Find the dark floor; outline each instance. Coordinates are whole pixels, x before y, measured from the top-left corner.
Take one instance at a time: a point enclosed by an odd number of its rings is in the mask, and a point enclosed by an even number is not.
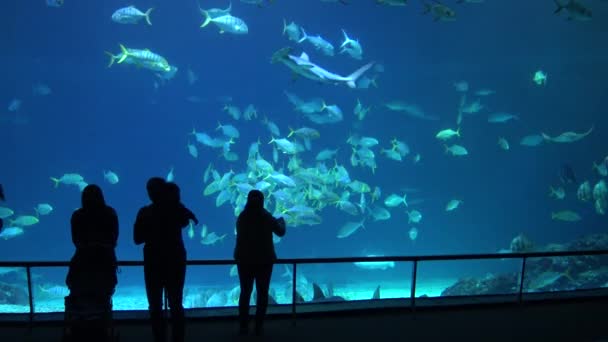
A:
[[[365,341],[369,342],[390,341],[553,341],[599,342],[608,340],[608,298],[590,299],[556,303],[536,303],[523,306],[511,305],[421,309],[414,314],[406,310],[397,310],[319,315],[298,318],[295,326],[289,316],[273,317],[268,318],[265,337],[246,336],[241,338],[236,335],[237,325],[236,320],[231,318],[190,320],[187,329],[188,341],[253,341],[257,340],[289,342],[304,341],[310,342],[333,341]],[[0,326],[0,341],[60,341],[62,327],[56,324],[45,323],[34,327],[30,333],[26,327]],[[120,341],[151,341],[150,327],[140,321],[118,321],[115,325],[121,336]]]

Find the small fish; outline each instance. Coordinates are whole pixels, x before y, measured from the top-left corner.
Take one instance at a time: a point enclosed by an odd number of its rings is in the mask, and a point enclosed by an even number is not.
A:
[[[568,222],[576,222],[581,220],[582,219],[579,214],[573,211],[567,210],[563,211],[562,211],[555,213],[551,213],[551,218],[555,220],[558,220]]]
[[[187,144],[187,149],[190,155],[194,158],[198,158],[198,150],[196,146],[190,143]]]
[[[391,194],[385,199],[384,204],[388,207],[396,207],[403,203],[407,208],[408,204],[406,199],[408,194],[404,194],[401,198],[401,196],[395,194]]]
[[[34,95],[39,96],[47,96],[51,94],[52,92],[51,88],[47,85],[43,83],[39,82],[32,86],[32,91]]]
[[[248,34],[248,27],[246,23],[241,19],[233,16],[229,14],[218,17],[212,18],[207,11],[202,11],[205,16],[205,20],[200,27],[202,28],[206,27],[209,23],[213,23],[220,29],[220,33],[226,32],[236,34]]]
[[[52,7],[57,8],[62,7],[64,3],[64,0],[46,0],[46,4],[48,7]]]
[[[42,215],[46,215],[50,214],[53,210],[53,208],[50,204],[46,203],[40,203],[42,204],[38,204],[34,209],[37,215],[38,216]]]
[[[146,12],[142,12],[134,6],[129,6],[127,7],[121,8],[117,10],[113,13],[111,17],[113,21],[122,24],[135,24],[139,23],[144,17],[148,25],[152,25],[150,18],[150,14],[155,8],[149,8]]]
[[[190,238],[188,239],[193,239],[194,237],[194,228],[193,221],[190,220],[188,227],[187,234],[187,236]]]
[[[25,232],[24,231],[23,229],[19,227],[5,227],[0,233],[0,238],[4,239],[5,240],[11,239],[21,235]]]
[[[437,1],[431,2],[422,2],[425,7],[423,14],[431,13],[433,17],[434,21],[450,21],[455,20],[457,14],[453,10],[448,7]]]
[[[491,123],[504,123],[508,121],[515,120],[519,120],[519,116],[518,115],[502,112],[496,112],[498,113],[493,113],[488,116],[488,122]]]
[[[459,92],[468,92],[469,88],[469,85],[467,81],[460,81],[453,83],[454,88]]]
[[[559,14],[562,10],[566,10],[568,14],[568,20],[584,21],[588,21],[592,19],[592,12],[587,8],[578,0],[566,0],[566,3],[562,3],[558,0],[554,0],[557,7],[554,13]]]
[[[505,150],[509,150],[510,148],[510,146],[507,140],[503,137],[499,137],[498,140],[498,145],[499,145],[501,149]]]
[[[1,207],[0,208],[0,219],[5,219],[13,215],[14,213],[14,211],[9,208]]]
[[[110,170],[104,170],[103,172],[104,178],[108,183],[114,185],[118,183],[119,182],[119,178],[117,174],[114,172]]]
[[[20,107],[21,107],[22,101],[18,99],[12,99],[7,108],[9,112],[15,112],[19,111]]]
[[[436,138],[440,140],[445,141],[450,139],[453,137],[460,137],[460,128],[459,128],[455,131],[451,129],[445,129],[440,131],[436,134]]]
[[[462,200],[453,199],[448,202],[445,209],[447,211],[452,211],[458,208],[463,202]]]
[[[165,179],[168,182],[174,182],[175,175],[174,174],[174,167],[171,167],[170,170]]]
[[[417,210],[407,211],[408,217],[408,223],[414,222],[415,223],[419,223],[422,219],[422,214]]]
[[[411,227],[409,231],[408,232],[409,239],[413,241],[417,239],[418,233],[418,229],[414,227]]]
[[[39,221],[38,217],[26,215],[24,216],[19,216],[13,220],[9,220],[9,225],[12,226],[24,227],[33,225],[38,223]]]
[[[301,39],[301,35],[300,28],[296,23],[292,21],[289,25],[286,21],[287,20],[283,19],[283,35],[287,34],[289,40],[297,42]]]
[[[608,176],[608,166],[606,162],[601,162],[600,164],[596,164],[594,161],[592,169],[596,171],[600,176],[604,177]]]
[[[496,93],[494,90],[488,89],[480,89],[475,92],[475,95],[480,96],[487,96],[492,95]]]
[[[553,188],[551,185],[549,196],[554,198],[560,200],[564,199],[566,195],[565,191],[563,187],[561,187]]]
[[[541,85],[546,85],[547,79],[547,74],[541,70],[539,70],[535,72],[533,76],[533,82],[540,86]]]
[[[527,146],[532,147],[540,145],[544,140],[543,136],[538,134],[533,134],[535,135],[529,135],[524,137],[520,140],[520,144],[524,146]]]
[[[463,156],[468,155],[468,152],[466,148],[460,145],[455,145],[457,144],[450,146],[444,145],[446,153],[450,153],[454,156]]]
[[[376,0],[376,3],[379,4],[389,6],[406,6],[408,0]]]

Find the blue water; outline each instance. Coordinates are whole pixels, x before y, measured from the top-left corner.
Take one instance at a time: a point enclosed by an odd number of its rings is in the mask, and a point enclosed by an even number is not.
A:
[[[214,25],[199,29],[203,19],[194,1],[69,1],[61,8],[47,8],[44,1],[8,0],[0,5],[2,32],[0,103],[0,134],[2,141],[0,176],[8,201],[2,204],[19,215],[32,214],[36,203],[51,203],[55,210],[16,239],[0,240],[0,260],[68,260],[73,252],[69,222],[71,212],[81,204],[77,187],[60,185],[56,190],[49,178],[72,172],[82,174],[87,182],[101,184],[107,201],[120,215],[120,235],[117,251],[120,260],[142,260],[141,248],[132,242],[132,226],[138,209],[148,203],[144,184],[151,175],[164,177],[173,166],[183,200],[211,230],[228,236],[215,246],[201,246],[198,228],[193,240],[184,235],[189,259],[231,259],[235,218],[231,205],[215,206],[215,196],[203,197],[203,172],[211,162],[220,173],[245,171],[248,145],[260,138],[264,158],[271,160],[270,134],[261,122],[264,115],[278,124],[283,136],[292,128],[307,126],[319,129],[321,136],[301,158],[312,168],[315,154],[323,148],[339,148],[338,162],[348,168],[351,177],[382,188],[382,200],[392,193],[402,194],[404,188],[418,189],[407,197],[425,200],[414,207],[423,214],[415,242],[408,238],[409,225],[404,207],[390,209],[393,218],[387,221],[366,221],[365,227],[346,239],[335,238],[340,226],[357,219],[328,205],[321,213],[321,225],[289,227],[287,235],[276,247],[279,257],[440,254],[491,252],[508,247],[512,238],[522,232],[539,245],[554,242],[563,243],[585,234],[605,231],[606,217],[596,214],[592,204],[576,200],[576,185],[566,186],[567,197],[561,202],[548,197],[549,185],[558,186],[560,165],[567,162],[575,171],[578,182],[599,180],[591,166],[605,157],[608,122],[605,108],[608,48],[603,43],[608,32],[608,2],[585,1],[595,14],[591,22],[575,22],[553,14],[553,1],[490,1],[476,6],[444,1],[458,13],[455,22],[434,22],[415,0],[405,8],[377,6],[374,1],[354,0],[347,6],[316,1],[277,0],[270,6],[259,8],[233,0],[232,14],[244,19],[250,28],[247,35],[220,34]],[[385,66],[378,78],[379,88],[357,89],[317,83],[301,77],[295,80],[285,65],[269,63],[274,51],[292,45],[295,55],[306,50],[312,61],[345,76],[370,60]],[[435,135],[441,129],[454,128],[461,94],[454,89],[453,82],[467,80],[472,90],[487,88],[497,93],[480,99],[487,108],[463,121],[461,139],[453,142],[466,146],[470,155],[460,158],[447,155]],[[132,65],[107,66],[106,50],[118,54],[120,43],[133,48],[149,48],[179,68],[176,77],[155,90],[155,73]],[[295,44],[281,34],[283,18],[303,26],[310,35],[319,34],[338,47],[342,41],[341,28],[360,41],[365,51],[361,62],[342,54],[326,57],[307,43]],[[236,125],[242,135],[231,148],[241,157],[238,162],[225,162],[216,150],[199,145],[199,159],[192,158],[186,150],[192,128],[215,135],[218,122]],[[303,98],[321,97],[343,108],[343,122],[318,126],[297,113],[282,92],[286,90]],[[354,133],[378,138],[381,145],[374,147],[378,169],[350,166],[348,136]],[[594,131],[577,143],[522,147],[517,142],[525,135],[545,132],[553,136],[565,131],[583,132],[593,125]],[[152,24],[122,25],[109,20],[115,9],[132,4],[143,10],[153,7]],[[401,100],[419,105],[426,113],[440,117],[439,121],[424,121],[385,109],[383,102]],[[261,115],[254,121],[236,121],[229,117],[218,98],[228,96],[242,109],[252,103]],[[408,143],[413,152],[401,163],[380,155],[380,148],[389,148],[393,136]],[[518,113],[522,120],[496,125],[487,123],[487,114],[496,111]],[[575,209],[583,221],[572,223],[551,220],[551,212]],[[357,98],[373,109],[361,123],[352,113]],[[33,96],[31,86],[40,81],[53,89],[49,96]],[[531,76],[540,68],[549,74],[546,86],[537,86]],[[115,186],[104,181],[102,170],[112,169],[121,179]],[[453,197],[465,201],[458,210],[447,213],[444,206]],[[23,101],[17,115],[5,109],[13,98]],[[502,135],[511,143],[510,151],[499,150],[496,141]],[[228,6],[226,1],[201,1],[204,8]],[[189,67],[200,79],[190,86],[185,75]],[[417,165],[410,159],[417,152],[423,157]],[[199,104],[186,100],[190,96],[200,97]],[[277,168],[289,161],[281,155]]]

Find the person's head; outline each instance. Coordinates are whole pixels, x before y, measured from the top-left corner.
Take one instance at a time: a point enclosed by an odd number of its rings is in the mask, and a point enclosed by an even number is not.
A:
[[[176,203],[181,201],[181,197],[180,190],[179,186],[175,183],[171,182],[167,182],[165,186],[165,192],[166,200],[169,202]]]
[[[166,182],[163,178],[157,177],[153,177],[148,180],[146,187],[150,199],[153,203],[157,203],[162,200],[164,193]]]
[[[252,190],[248,193],[247,204],[246,202],[246,207],[250,209],[263,209],[264,205],[264,196],[262,192],[258,190]]]
[[[89,184],[83,189],[82,194],[81,200],[83,209],[92,209],[104,207],[106,206],[105,200],[102,191],[100,187],[94,184]]]

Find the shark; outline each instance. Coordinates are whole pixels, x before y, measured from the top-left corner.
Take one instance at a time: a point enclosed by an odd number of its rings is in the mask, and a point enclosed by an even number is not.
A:
[[[271,63],[283,63],[295,73],[309,79],[324,83],[337,84],[344,84],[351,88],[356,88],[356,80],[374,65],[373,61],[361,67],[349,75],[347,76],[342,76],[329,71],[311,61],[308,55],[304,52],[299,56],[291,55],[291,47],[285,47],[274,53],[271,60]]]

